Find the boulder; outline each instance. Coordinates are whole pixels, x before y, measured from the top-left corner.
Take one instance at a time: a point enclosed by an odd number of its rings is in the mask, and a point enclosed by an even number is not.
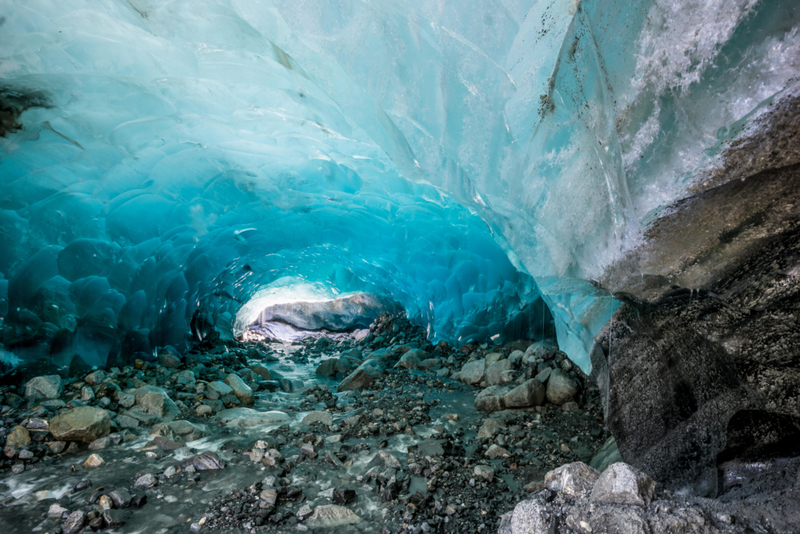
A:
[[[508,360],[515,366],[519,366],[524,358],[524,353],[520,350],[515,350],[509,355]]]
[[[271,380],[271,375],[268,369],[261,365],[256,364],[250,366],[249,369],[263,380]]]
[[[485,380],[487,386],[501,385],[512,381],[514,377],[513,374],[513,365],[509,360],[505,359],[491,364],[486,368],[484,381]]]
[[[546,383],[552,371],[552,367],[545,367],[545,368],[538,372],[534,378],[544,384]]]
[[[286,413],[278,411],[272,411],[262,412],[247,408],[235,408],[220,411],[215,418],[228,426],[237,426],[243,428],[247,428],[263,424],[272,423],[280,423],[288,421],[290,418]]]
[[[5,445],[17,448],[26,447],[31,444],[31,437],[29,431],[25,428],[21,426],[15,426],[7,438]]]
[[[219,458],[214,452],[207,451],[186,460],[181,464],[184,469],[189,466],[191,466],[198,471],[217,470],[224,469],[226,465],[224,461]]]
[[[487,418],[479,430],[477,436],[479,439],[483,439],[490,438],[496,433],[500,430],[505,429],[506,427],[505,423],[499,419],[493,418]]]
[[[329,529],[357,523],[362,519],[349,509],[345,507],[336,505],[323,505],[317,507],[309,518],[305,521],[305,525],[311,528],[320,528]]]
[[[470,385],[475,385],[480,383],[484,378],[486,368],[484,359],[480,359],[472,362],[469,362],[463,366],[459,374],[460,380],[464,383]]]
[[[487,482],[491,482],[494,478],[495,472],[496,471],[489,466],[483,465],[476,465],[473,470],[473,475],[475,478],[483,480]]]
[[[89,443],[110,433],[111,417],[107,410],[91,407],[78,407],[65,414],[57,416],[50,420],[50,431],[56,440],[63,441],[78,441]]]
[[[644,506],[648,506],[655,496],[655,482],[648,476],[642,472],[623,462],[617,462],[608,467],[595,482],[591,497],[591,501],[600,503],[629,504]]]
[[[421,362],[427,358],[427,354],[425,351],[418,349],[414,349],[408,351],[403,355],[395,366],[397,368],[413,369],[418,367]]]
[[[503,354],[498,352],[492,352],[485,355],[485,364],[487,368],[493,364],[503,359]]]
[[[478,410],[486,412],[493,412],[503,410],[505,407],[504,395],[508,392],[508,388],[500,386],[490,386],[482,391],[476,396],[475,405]]]
[[[575,497],[582,497],[590,493],[594,485],[600,474],[597,470],[582,462],[574,462],[572,463],[563,465],[556,469],[547,473],[544,480],[545,486],[549,489],[562,492]]]
[[[344,360],[336,358],[331,358],[323,361],[317,368],[315,373],[321,376],[332,377],[339,373],[348,373],[352,370],[352,366]]]
[[[158,363],[167,368],[178,369],[181,365],[181,360],[179,355],[175,349],[171,346],[166,346],[158,350]]]
[[[230,386],[223,382],[219,381],[213,381],[207,384],[208,389],[215,392],[220,396],[230,395],[233,394],[233,390]]]
[[[554,369],[551,373],[547,382],[546,396],[548,401],[557,405],[561,405],[574,399],[578,392],[578,384],[568,376],[566,372],[560,369]]]
[[[356,370],[341,381],[338,387],[338,391],[346,391],[360,389],[371,386],[375,381],[382,374],[375,368],[368,361],[360,365]]]
[[[165,423],[161,423],[153,426],[148,434],[170,438],[177,437],[185,441],[193,441],[205,437],[206,433],[203,427],[184,420],[178,420]]]
[[[135,390],[134,394],[136,401],[136,405],[142,408],[145,412],[162,418],[173,419],[181,413],[176,404],[172,401],[164,389],[154,386],[149,385],[140,387]]]
[[[47,376],[39,376],[32,379],[25,384],[25,397],[30,401],[34,402],[39,400],[56,399],[60,396],[63,390],[63,384],[59,375],[49,375]]]
[[[312,411],[307,415],[303,418],[302,423],[307,425],[311,425],[315,423],[321,423],[329,427],[333,425],[333,418],[330,412],[324,411]]]
[[[252,389],[237,375],[232,373],[226,377],[224,382],[233,390],[233,393],[243,406],[253,406],[255,399]]]
[[[492,444],[487,450],[485,454],[488,458],[492,459],[501,458],[506,458],[511,456],[511,453],[506,449],[495,444]]]
[[[85,512],[81,510],[76,511],[71,513],[64,522],[62,526],[62,532],[65,534],[73,534],[78,532],[83,529],[86,523],[86,516]]]
[[[96,454],[91,454],[83,464],[84,467],[89,468],[98,467],[104,463],[103,459],[100,455]]]
[[[504,397],[504,403],[507,408],[518,408],[536,406],[541,405],[544,401],[546,390],[545,386],[539,381],[535,379],[531,379],[524,382],[524,383],[508,392]]]
[[[511,534],[547,534],[551,532],[550,527],[550,515],[544,502],[536,498],[518,503],[513,512],[511,520]]]
[[[107,376],[107,374],[102,370],[92,372],[84,377],[84,381],[88,384],[94,386],[98,385],[104,381]]]

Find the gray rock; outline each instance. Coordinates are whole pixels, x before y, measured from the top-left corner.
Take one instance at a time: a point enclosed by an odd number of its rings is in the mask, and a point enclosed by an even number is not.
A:
[[[224,381],[233,391],[233,393],[243,406],[253,406],[255,398],[252,389],[237,375],[232,373],[227,376]]]
[[[99,370],[89,374],[84,377],[84,381],[91,386],[95,386],[100,384],[106,379],[107,375],[104,370]]]
[[[509,355],[508,359],[515,367],[520,365],[523,359],[524,355],[523,351],[519,350],[515,350]]]
[[[48,448],[52,454],[59,454],[65,450],[67,445],[67,441],[51,441],[46,443]]]
[[[709,532],[700,522],[701,518],[696,518],[694,524],[684,521],[676,521],[672,518],[674,523],[670,524],[666,521],[654,528],[649,523],[643,508],[619,506],[602,505],[597,507],[590,517],[589,524],[593,533],[636,534],[648,534],[652,532],[664,532],[668,534],[683,534],[687,532]]]
[[[385,467],[399,470],[402,469],[402,465],[399,459],[394,456],[388,452],[381,450],[376,454],[375,459],[380,459],[381,462]]]
[[[546,390],[545,386],[539,381],[535,379],[531,379],[524,382],[524,383],[508,392],[504,397],[504,403],[507,408],[516,408],[536,406],[541,405],[544,401]]]
[[[422,457],[431,456],[429,457],[443,456],[445,452],[444,447],[445,442],[443,440],[429,439],[428,440],[424,440],[416,444],[409,447],[409,453],[413,453],[415,457]]]
[[[163,366],[167,368],[178,369],[181,365],[181,360],[177,352],[174,348],[170,346],[162,347],[158,352],[158,363]]]
[[[519,502],[513,512],[511,520],[511,534],[550,534],[550,525],[549,514],[544,503],[538,499],[533,499]]]
[[[494,418],[488,418],[481,427],[478,432],[477,437],[481,439],[490,438],[498,431],[506,428],[505,423],[498,419]]]
[[[63,390],[63,384],[60,376],[56,375],[50,375],[46,376],[39,376],[32,379],[25,384],[25,398],[33,402],[40,400],[51,399],[57,399],[61,394]]]
[[[315,373],[322,376],[332,377],[339,373],[348,373],[352,370],[352,366],[344,360],[336,358],[329,358],[331,359],[324,360],[316,369]]]
[[[321,423],[329,427],[333,425],[333,418],[330,412],[324,411],[313,411],[307,415],[303,418],[302,423],[307,425],[311,425],[315,423]]]
[[[121,429],[134,429],[139,427],[140,422],[135,418],[125,414],[121,414],[114,419],[117,425]]]
[[[256,364],[248,366],[250,370],[263,380],[271,380],[271,374],[267,368],[261,365]]]
[[[484,377],[486,368],[484,359],[481,359],[465,364],[459,373],[460,380],[464,383],[470,385],[475,385],[480,383]]]
[[[228,395],[233,394],[233,390],[230,386],[223,382],[219,381],[213,381],[207,384],[208,390],[215,392],[220,396]]]
[[[655,495],[655,482],[644,473],[623,462],[617,462],[608,467],[595,482],[591,497],[592,502],[606,503],[629,504],[648,506]]]
[[[259,493],[259,498],[264,501],[269,505],[273,505],[277,502],[278,496],[278,492],[273,488],[265,488]]]
[[[134,487],[144,489],[152,488],[158,484],[156,477],[152,474],[144,474],[137,478],[134,483]]]
[[[206,437],[206,430],[200,426],[184,420],[175,421],[157,424],[150,430],[149,435],[153,435],[171,438],[176,436],[185,441],[192,441]]]
[[[550,402],[557,405],[561,405],[574,399],[578,392],[578,384],[568,376],[567,373],[560,369],[553,369],[547,382],[546,398]]]
[[[86,517],[84,512],[80,510],[71,513],[64,522],[62,527],[62,531],[66,534],[73,534],[79,532],[85,525],[86,521]]]
[[[198,471],[213,470],[217,470],[224,469],[226,464],[214,453],[209,451],[200,454],[181,463],[184,467],[191,466]]]
[[[343,379],[338,386],[338,391],[347,391],[365,388],[371,386],[380,375],[380,372],[365,362],[352,373]]]
[[[428,355],[425,351],[418,349],[414,349],[407,352],[403,355],[395,366],[397,368],[413,369],[418,367],[421,362],[426,359]]]
[[[552,372],[552,368],[550,367],[546,367],[535,376],[534,378],[544,384],[546,383],[549,377]]]
[[[272,411],[262,412],[248,408],[232,408],[234,409],[222,410],[217,414],[216,419],[229,426],[237,426],[243,428],[248,428],[262,424],[286,422],[291,418],[286,413],[278,411]]]
[[[89,450],[101,450],[107,448],[111,444],[111,440],[108,436],[104,436],[106,437],[99,438],[91,442],[88,446]]]
[[[597,470],[582,462],[575,462],[569,464],[563,465],[556,469],[547,473],[544,480],[545,486],[550,489],[561,492],[576,497],[581,497],[590,493],[594,485],[600,474]]]
[[[123,393],[120,397],[118,404],[124,408],[129,409],[135,405],[136,399],[134,395],[129,393]]]
[[[500,386],[494,385],[483,390],[476,396],[475,405],[478,410],[486,412],[491,412],[503,410],[505,407],[504,395],[509,391],[507,387]]]
[[[131,494],[126,490],[124,488],[120,488],[112,491],[107,494],[111,499],[115,507],[120,509],[128,507],[130,505],[132,498]]]
[[[311,528],[333,528],[358,523],[362,519],[349,509],[342,506],[334,505],[323,505],[316,508],[311,516],[306,520],[305,525]]]
[[[194,373],[190,370],[185,370],[179,372],[174,375],[178,383],[181,384],[190,386],[196,384],[196,377]]]
[[[492,365],[497,362],[503,359],[503,354],[498,352],[494,352],[486,354],[485,359],[485,364],[487,369]]]
[[[127,513],[121,510],[112,509],[108,509],[103,512],[102,517],[106,528],[112,529],[116,529],[124,526],[127,521],[128,517]]]
[[[485,481],[490,482],[494,479],[495,473],[494,469],[489,466],[483,465],[476,465],[473,470],[473,475],[477,478]]]
[[[313,459],[317,457],[318,455],[314,448],[312,444],[306,443],[301,446],[301,454],[309,458]]]
[[[58,504],[52,504],[48,510],[48,518],[55,519],[62,519],[68,510],[60,505]]]
[[[17,448],[26,447],[31,444],[31,437],[29,431],[25,428],[19,425],[14,427],[7,437],[5,445]]]
[[[503,359],[491,364],[486,368],[484,380],[488,386],[499,385],[505,384],[513,380],[514,376],[512,363],[508,359]]]
[[[142,408],[146,413],[158,416],[158,417],[170,419],[174,418],[180,414],[180,410],[172,400],[164,389],[154,386],[149,385],[140,387],[135,391],[136,405]]]
[[[102,409],[91,407],[78,407],[65,414],[54,417],[50,422],[50,431],[57,441],[81,441],[85,443],[89,443],[110,433],[111,419],[109,412]]]
[[[488,458],[492,459],[510,457],[511,453],[507,450],[493,443],[488,449],[485,454]]]

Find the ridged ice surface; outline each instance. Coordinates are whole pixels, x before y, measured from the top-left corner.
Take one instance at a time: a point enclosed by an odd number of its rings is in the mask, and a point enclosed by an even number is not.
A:
[[[786,0],[706,0],[625,2],[618,0],[375,1],[277,0],[30,0],[4,1],[0,13],[0,74],[4,99],[23,110],[20,129],[2,140],[0,212],[0,307],[9,339],[33,356],[47,355],[62,364],[76,351],[93,363],[170,344],[183,347],[190,324],[210,324],[227,335],[236,329],[236,313],[255,296],[290,281],[321,286],[328,296],[366,291],[395,299],[430,326],[432,334],[455,341],[493,336],[511,319],[542,320],[540,290],[554,316],[561,346],[587,370],[586,349],[616,304],[589,282],[624,251],[637,244],[642,220],[692,187],[693,172],[705,165],[800,74],[800,4]]]

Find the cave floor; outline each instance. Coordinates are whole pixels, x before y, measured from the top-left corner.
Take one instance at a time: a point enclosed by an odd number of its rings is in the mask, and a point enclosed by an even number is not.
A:
[[[238,532],[293,532],[311,530],[346,532],[497,532],[500,517],[538,486],[546,472],[571,461],[589,461],[606,439],[599,402],[589,402],[571,412],[554,405],[486,414],[476,410],[474,400],[480,390],[429,371],[401,369],[389,370],[368,388],[334,394],[338,379],[315,375],[314,370],[330,353],[347,350],[351,341],[320,349],[315,339],[302,344],[270,343],[265,359],[246,358],[260,353],[243,344],[222,344],[194,358],[209,362],[212,371],[259,365],[282,379],[256,391],[254,409],[234,408],[208,418],[182,413],[175,421],[187,421],[200,430],[179,436],[179,426],[115,429],[106,448],[93,450],[77,445],[57,455],[48,454],[0,475],[0,521],[3,533],[68,532],[68,514],[80,509],[86,512],[84,523],[117,532],[158,532],[215,531]],[[153,365],[137,375],[171,392],[184,408],[193,401],[172,381],[177,371]],[[113,506],[112,515],[100,522],[104,496],[117,488],[148,499],[140,508]],[[34,407],[6,413],[8,426],[46,415]],[[479,429],[489,417],[496,423],[491,436],[478,437]],[[83,466],[92,453],[105,461],[98,467]],[[56,504],[65,511],[47,516]],[[310,424],[309,413],[322,421]],[[274,421],[259,415],[270,412]],[[274,491],[274,504],[267,492]]]

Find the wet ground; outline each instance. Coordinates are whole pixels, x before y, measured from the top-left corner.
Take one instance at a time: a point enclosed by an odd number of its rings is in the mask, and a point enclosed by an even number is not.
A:
[[[294,532],[306,530],[332,532],[496,532],[500,516],[535,489],[547,471],[568,462],[588,461],[606,440],[597,393],[590,389],[581,396],[581,407],[570,412],[553,405],[485,414],[477,411],[473,401],[480,390],[427,370],[390,369],[368,388],[336,393],[341,376],[328,378],[314,373],[321,361],[357,346],[353,339],[320,347],[315,339],[302,344],[272,343],[262,359],[249,358],[246,365],[260,364],[282,380],[278,388],[272,381],[256,392],[255,412],[222,412],[206,418],[183,413],[178,419],[192,422],[202,429],[205,437],[184,443],[155,443],[147,428],[114,431],[112,443],[100,450],[88,450],[84,444],[76,451],[44,455],[24,464],[24,471],[15,473],[6,468],[0,474],[0,529],[3,533],[68,532],[66,516],[80,509],[102,531],[162,533],[200,531],[251,532]],[[140,507],[111,505],[111,516],[99,521],[110,501],[101,497],[119,488],[146,500]],[[450,349],[442,353],[456,370],[467,355]],[[196,460],[200,453],[210,453],[224,468],[206,469],[208,462]],[[31,418],[22,408],[5,414],[18,425]],[[82,465],[93,452],[105,461],[97,468]],[[490,416],[495,423],[490,436],[477,434]],[[402,340],[383,343],[373,337],[371,346],[396,346]],[[278,412],[275,422],[264,422],[259,414]],[[65,511],[48,518],[52,505],[60,505]],[[239,353],[258,354],[241,345]],[[188,405],[192,400],[175,391]],[[311,413],[319,422],[305,418]]]

